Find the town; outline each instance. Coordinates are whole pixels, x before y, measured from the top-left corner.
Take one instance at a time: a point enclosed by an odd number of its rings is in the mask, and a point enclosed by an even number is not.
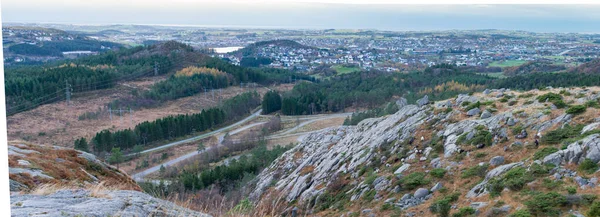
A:
[[[188,44],[198,49],[203,49],[215,56],[225,59],[238,66],[244,57],[266,58],[269,64],[260,64],[266,67],[289,69],[300,72],[311,72],[329,65],[339,73],[344,73],[361,70],[400,71],[416,70],[442,63],[475,67],[482,72],[500,73],[501,68],[516,66],[533,61],[544,61],[551,64],[567,67],[573,67],[599,57],[600,51],[600,34],[554,33],[539,33],[520,31],[488,30],[469,30],[417,32],[401,32],[366,30],[341,30],[336,29],[314,30],[250,29],[161,26],[136,26],[124,25],[102,26],[84,26],[53,24],[32,26],[25,28],[15,28],[10,26],[34,24],[8,24],[3,29],[4,36],[9,36],[5,42],[5,50],[11,51],[11,47],[22,43],[39,44],[54,40],[70,40],[79,36],[91,41],[110,42],[127,46],[148,45],[162,41],[173,40]],[[99,43],[98,47],[93,47],[88,50],[62,50],[62,57],[77,55],[92,55],[118,46]],[[21,55],[16,52],[6,52],[5,62],[38,61],[42,59],[39,55],[27,56]],[[288,40],[295,43],[275,44],[264,43],[242,52],[235,51],[261,41]],[[35,27],[45,28],[46,32],[30,31]],[[66,34],[46,33],[55,29]],[[61,55],[47,54],[54,59]],[[56,34],[64,37],[57,39]]]

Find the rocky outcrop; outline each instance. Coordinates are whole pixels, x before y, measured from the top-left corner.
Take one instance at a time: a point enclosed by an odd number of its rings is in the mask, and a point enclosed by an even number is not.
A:
[[[517,163],[506,164],[493,169],[487,173],[484,179],[481,183],[478,184],[469,191],[466,196],[468,198],[478,197],[487,194],[487,184],[490,179],[497,177],[507,172],[514,167],[523,166],[523,162],[515,162]]]
[[[87,216],[94,217],[117,216],[170,216],[174,217],[185,216],[208,217],[208,215],[187,209],[174,204],[170,202],[155,198],[147,194],[141,192],[124,190],[95,192],[88,190],[78,189],[80,190],[60,190],[54,193],[46,195],[11,195],[11,214],[16,217],[23,216]]]
[[[335,175],[339,173],[355,173],[359,167],[368,163],[373,158],[375,149],[382,145],[393,145],[392,150],[396,150],[401,145],[395,142],[407,140],[418,126],[426,121],[428,117],[433,118],[430,114],[430,107],[420,107],[413,105],[407,105],[394,114],[387,117],[370,119],[363,121],[356,126],[347,126],[336,128],[329,128],[306,136],[301,143],[284,154],[260,174],[256,187],[249,197],[257,200],[271,183],[276,183],[275,188],[288,193],[286,199],[290,201],[296,199],[307,199],[322,193],[324,189],[319,187],[330,183]],[[277,180],[276,176],[283,177]]]
[[[558,151],[547,156],[543,158],[542,163],[548,163],[553,164],[558,166],[562,163],[573,163],[578,164],[582,162],[586,158],[591,160],[597,164],[600,160],[600,134],[593,134],[588,136],[583,139],[570,144],[566,149]]]
[[[81,185],[93,185],[101,183],[108,185],[120,186],[124,190],[135,190],[140,191],[141,189],[131,177],[116,168],[101,161],[92,154],[68,148],[53,146],[36,145],[23,142],[10,142],[8,146],[9,152],[9,171],[11,183],[11,191],[28,191],[42,184],[49,183],[65,183]]]

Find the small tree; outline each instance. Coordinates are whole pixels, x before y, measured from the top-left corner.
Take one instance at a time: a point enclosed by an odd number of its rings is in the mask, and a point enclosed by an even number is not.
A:
[[[85,138],[81,138],[76,140],[75,140],[74,144],[74,148],[77,150],[86,151],[84,152],[89,152],[88,144],[86,139]]]
[[[162,166],[161,164],[160,170],[159,168],[159,173],[162,175],[165,173],[166,169],[163,164]]]
[[[202,142],[200,142],[197,147],[198,154],[199,153],[200,153],[205,150],[206,147],[205,146]]]
[[[117,165],[117,169],[119,169],[119,165],[122,161],[123,163],[123,155],[120,149],[121,148],[112,148],[111,153],[111,157],[110,155],[109,161],[111,164],[115,164]]]
[[[135,145],[133,148],[133,152],[137,154],[135,155],[139,155],[139,153],[143,151],[143,149],[142,145]]]

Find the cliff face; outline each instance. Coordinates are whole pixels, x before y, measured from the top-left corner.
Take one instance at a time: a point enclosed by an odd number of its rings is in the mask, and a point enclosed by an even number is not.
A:
[[[428,206],[433,201],[448,196],[448,192],[456,192],[460,195],[453,205],[455,211],[462,206],[475,208],[478,212],[495,212],[507,214],[517,209],[524,209],[528,197],[505,199],[514,189],[507,187],[499,194],[507,205],[487,206],[494,200],[487,196],[492,182],[506,178],[505,173],[522,168],[531,171],[538,166],[550,163],[557,166],[532,179],[525,179],[531,191],[548,192],[540,184],[547,179],[562,183],[583,179],[587,185],[575,185],[587,193],[598,193],[596,173],[589,175],[573,170],[585,159],[590,159],[596,165],[600,159],[600,144],[597,131],[590,131],[600,125],[599,109],[591,106],[582,114],[566,114],[567,108],[559,109],[548,101],[538,101],[535,97],[548,93],[569,92],[562,99],[573,106],[599,100],[600,94],[595,90],[559,89],[521,93],[508,90],[490,90],[472,95],[461,95],[454,99],[431,103],[426,98],[418,101],[418,105],[406,105],[405,100],[398,100],[399,112],[389,116],[364,120],[356,126],[344,126],[325,129],[306,136],[300,144],[288,151],[260,174],[249,198],[258,201],[270,194],[277,194],[286,199],[292,206],[305,207],[307,213],[340,212],[350,214],[354,211],[368,215],[391,215],[390,210],[402,210],[409,215],[436,215]],[[567,128],[583,124],[589,133],[581,132],[571,136],[571,144],[560,150],[561,144],[547,142],[540,137],[558,129]],[[557,177],[565,171],[569,174],[568,178]],[[539,154],[546,147],[555,149]],[[543,145],[535,146],[536,140]]]
[[[142,192],[140,188],[132,178],[118,169],[99,160],[92,154],[72,149],[54,146],[43,146],[22,142],[10,142],[8,147],[11,199],[11,216],[96,216],[100,217],[109,216],[209,216],[204,214],[181,207],[170,202],[155,198]]]

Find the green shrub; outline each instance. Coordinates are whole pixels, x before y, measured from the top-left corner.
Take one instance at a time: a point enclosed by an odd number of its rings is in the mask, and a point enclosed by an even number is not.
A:
[[[451,207],[451,202],[447,199],[445,198],[434,201],[429,208],[432,213],[436,213],[441,217],[448,217]]]
[[[566,110],[566,113],[569,114],[575,115],[583,113],[586,111],[586,106],[584,105],[576,105],[572,106]]]
[[[577,190],[577,187],[573,186],[567,186],[566,189],[569,194],[576,194]]]
[[[530,168],[530,170],[531,174],[537,177],[544,176],[548,174],[551,169],[555,167],[553,164],[549,164],[541,165],[537,163],[534,163]]]
[[[571,138],[576,138],[582,135],[580,133],[584,126],[580,124],[572,128],[570,125],[565,125],[565,127],[556,129],[557,130],[550,131],[545,135],[541,138],[543,143],[552,144],[557,144]]]
[[[585,106],[595,108],[600,108],[600,104],[598,102],[594,100],[589,100],[591,101],[587,101],[585,104]]]
[[[442,168],[435,168],[430,171],[430,175],[436,178],[443,178],[446,172],[446,170]]]
[[[459,196],[460,196],[460,193],[456,192],[456,193],[451,194],[444,197],[435,201],[431,204],[429,208],[432,213],[436,213],[441,217],[448,217],[451,207],[451,203],[457,201]]]
[[[500,194],[505,187],[513,191],[518,191],[522,189],[527,183],[533,181],[534,179],[532,174],[528,172],[525,168],[521,167],[515,167],[510,170],[500,177],[495,178],[488,181],[487,187],[490,194],[493,197],[500,195]]]
[[[558,216],[560,213],[558,207],[565,205],[567,201],[566,197],[556,192],[550,192],[548,193],[538,193],[534,195],[532,199],[525,201],[525,205],[527,206],[529,211],[534,215],[539,216]]]
[[[486,157],[488,154],[484,152],[480,152],[475,154],[475,158],[479,159],[482,158]]]
[[[518,210],[509,216],[510,217],[531,217],[531,214],[529,213],[530,212],[524,209],[520,209],[522,210]]]
[[[472,166],[474,167],[469,168],[462,172],[461,177],[462,178],[469,178],[475,176],[484,177],[489,166],[489,164],[485,163],[487,164]]]
[[[470,207],[461,207],[459,210],[459,212],[453,214],[452,216],[455,217],[460,217],[475,216],[476,210],[474,208]]]
[[[564,182],[560,180],[552,180],[548,178],[544,178],[543,180],[542,178],[542,183],[541,185],[545,188],[549,190],[555,190],[559,188],[560,186],[564,184]]]
[[[591,174],[597,171],[598,169],[598,164],[593,162],[593,161],[588,158],[587,158],[581,163],[580,164],[578,168],[579,170],[588,174]]]
[[[404,177],[402,177],[400,181],[403,187],[409,190],[412,190],[417,188],[423,185],[425,185],[429,183],[429,179],[425,179],[425,174],[421,172],[414,172]]]
[[[588,205],[591,204],[596,200],[598,196],[594,194],[584,194],[582,195],[581,195],[583,199],[585,205],[586,204]]]
[[[554,147],[544,147],[544,148],[538,151],[534,154],[534,160],[537,160],[542,159],[547,156],[558,151],[558,149]]]
[[[466,107],[465,111],[466,109],[467,111],[475,108],[479,108],[481,105],[482,104],[478,101],[475,103],[470,104]]]
[[[364,182],[366,183],[364,184],[371,185],[377,177],[375,173],[373,172],[371,173],[366,177]]]
[[[558,108],[562,108],[566,107],[566,105],[563,101],[561,96],[558,94],[552,93],[548,93],[537,97],[537,100],[542,103],[546,101],[547,99],[550,103],[551,102]]]
[[[588,213],[587,212],[588,217],[600,217],[600,202],[596,201],[591,205],[589,210]]]

